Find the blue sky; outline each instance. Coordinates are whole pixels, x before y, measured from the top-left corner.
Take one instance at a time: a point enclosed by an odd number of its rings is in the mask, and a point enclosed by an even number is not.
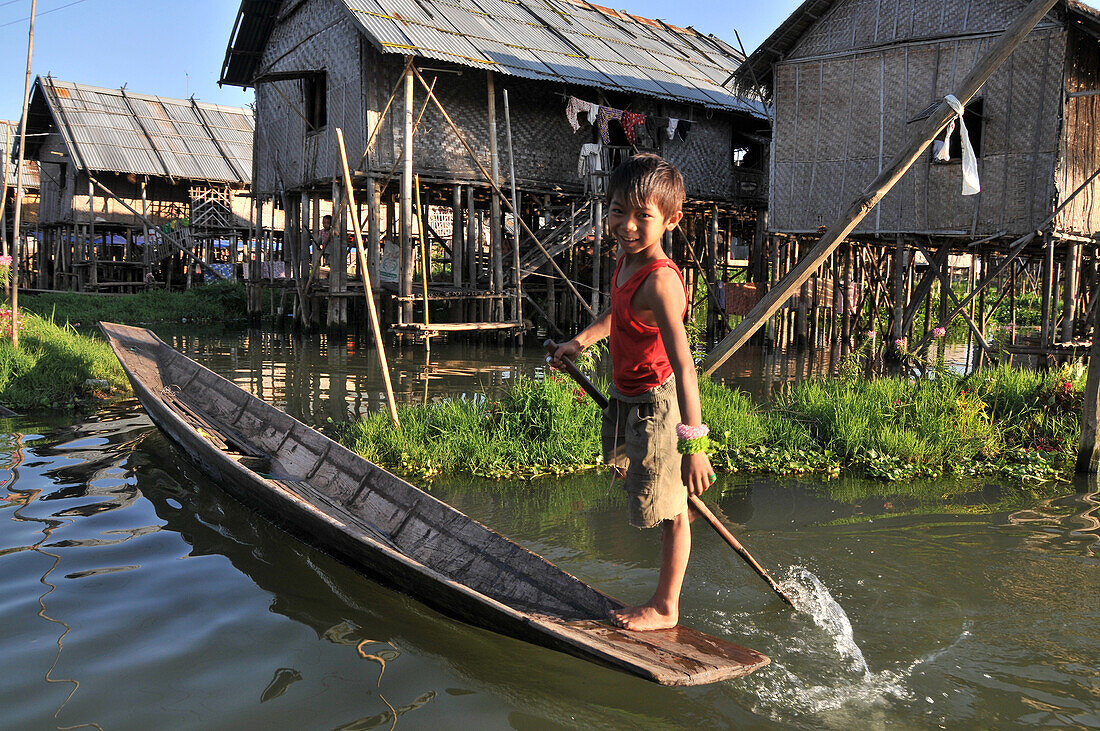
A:
[[[228,86],[219,89],[217,82],[228,39],[240,3],[235,0],[73,0],[38,0],[31,76],[50,73],[57,79],[111,88],[123,86],[135,92],[182,98],[194,95],[199,100],[242,107],[253,100],[252,92]],[[714,34],[736,45],[732,28],[736,28],[750,53],[798,4],[798,0],[753,1],[749,0],[699,0],[671,5],[667,0],[604,0],[598,4],[622,8],[644,17],[657,17],[680,26],[692,25],[701,32]],[[0,48],[4,49],[0,63],[0,119],[19,118],[24,82],[30,0],[0,1]]]

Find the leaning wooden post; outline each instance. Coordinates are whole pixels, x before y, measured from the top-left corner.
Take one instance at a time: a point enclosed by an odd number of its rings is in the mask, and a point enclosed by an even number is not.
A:
[[[1081,422],[1081,434],[1076,465],[1076,472],[1094,474],[1100,470],[1100,440],[1098,440],[1098,423],[1100,419],[1100,306],[1095,306],[1095,311],[1091,346]]]
[[[342,129],[336,128],[336,135],[341,163],[342,174],[345,190],[344,202],[351,215],[360,271],[364,273],[362,278],[367,309],[373,332],[391,420],[396,428],[400,426],[378,315],[374,302],[370,278],[367,274],[367,265],[360,222],[356,213],[353,182],[349,168]]]
[[[710,375],[752,336],[780,307],[790,294],[816,271],[828,256],[892,188],[923,153],[955,114],[947,102],[941,102],[906,146],[882,171],[829,229],[814,247],[785,278],[767,293],[753,310],[708,356],[703,365],[704,374]],[[1006,30],[961,84],[954,96],[965,106],[981,87],[1027,35],[1035,25],[1055,4],[1056,0],[1033,0]]]

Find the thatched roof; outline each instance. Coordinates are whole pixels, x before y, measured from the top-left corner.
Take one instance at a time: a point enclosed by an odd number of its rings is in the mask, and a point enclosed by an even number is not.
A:
[[[715,36],[576,0],[332,0],[341,3],[356,26],[380,52],[433,59],[525,78],[566,83],[636,94],[763,116],[764,110],[760,102],[731,90],[731,77],[744,60],[742,54]],[[283,5],[276,0],[242,0],[223,66],[221,82],[248,87],[265,72],[259,66],[268,37],[283,13],[294,12],[298,4]]]

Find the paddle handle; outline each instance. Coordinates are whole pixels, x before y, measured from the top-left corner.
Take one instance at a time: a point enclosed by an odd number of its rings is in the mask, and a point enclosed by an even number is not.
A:
[[[607,397],[584,375],[568,357],[561,357],[561,361],[565,367],[565,371],[594,399],[601,409],[605,409],[609,404]],[[558,345],[551,339],[547,339],[544,343],[544,347],[549,355],[553,356],[556,352]]]
[[[704,519],[750,566],[788,605],[794,606],[793,600],[783,591],[767,572],[720,521],[698,496],[689,493],[689,503]],[[564,356],[560,359],[566,371],[603,409],[610,403],[607,398],[576,366],[569,358]],[[558,346],[553,340],[549,339],[544,342],[544,347],[549,355],[554,356]]]
[[[688,499],[690,504],[703,518],[727,543],[734,550],[751,566],[788,605],[794,606],[793,600],[783,591],[767,572],[754,558],[714,514],[698,496],[689,493]]]

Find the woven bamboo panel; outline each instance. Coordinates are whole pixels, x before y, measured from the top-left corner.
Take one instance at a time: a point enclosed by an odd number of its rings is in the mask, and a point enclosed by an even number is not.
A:
[[[1071,97],[1066,102],[1065,123],[1062,138],[1062,153],[1058,173],[1059,188],[1063,197],[1069,194],[1100,166],[1100,95]],[[1100,89],[1100,50],[1094,40],[1080,33],[1070,32],[1067,39],[1066,90],[1069,94]],[[1056,223],[1057,229],[1082,234],[1090,234],[1100,229],[1100,197],[1095,186],[1090,186],[1069,204]],[[43,189],[45,192],[45,176],[43,176]]]
[[[786,163],[794,160],[797,153],[794,141],[793,126],[797,118],[797,112],[795,90],[795,81],[798,71],[798,65],[781,65],[776,67],[774,96],[775,104],[774,160],[778,163]]]
[[[779,64],[783,79],[797,77],[798,91],[793,111],[798,119],[776,121],[776,149],[803,163],[812,163],[813,191],[799,190],[800,166],[786,167],[777,155],[775,179],[791,185],[777,185],[771,211],[773,231],[810,231],[833,218],[878,172],[880,163],[880,123],[882,136],[881,160],[889,160],[904,145],[916,126],[908,120],[946,93],[953,90],[980,57],[986,39],[966,39],[896,47],[829,60],[823,67],[814,62]],[[983,89],[982,155],[979,164],[985,190],[980,197],[962,198],[960,164],[934,165],[928,151],[856,231],[861,232],[964,232],[987,236],[1003,229],[1018,234],[1028,230],[1050,210],[1060,105],[1061,30],[1035,31]],[[849,160],[839,174],[821,175],[823,161],[837,156]],[[837,155],[837,127],[845,127],[850,114],[850,141],[845,154]],[[824,97],[837,109],[823,111],[820,123],[817,117],[818,99]],[[851,63],[855,69],[855,90],[844,90],[844,81],[851,85]],[[821,83],[820,93],[810,85],[815,75]],[[1012,151],[998,160],[997,151]],[[808,130],[821,128],[815,137]]]
[[[1027,5],[1023,0],[942,0],[936,3],[925,0],[841,0],[832,5],[822,18],[807,31],[787,55],[788,59],[808,58],[853,49],[866,49],[885,43],[972,33],[997,32],[1006,27]],[[1052,16],[1040,23],[1045,27],[1051,27],[1054,23]]]

